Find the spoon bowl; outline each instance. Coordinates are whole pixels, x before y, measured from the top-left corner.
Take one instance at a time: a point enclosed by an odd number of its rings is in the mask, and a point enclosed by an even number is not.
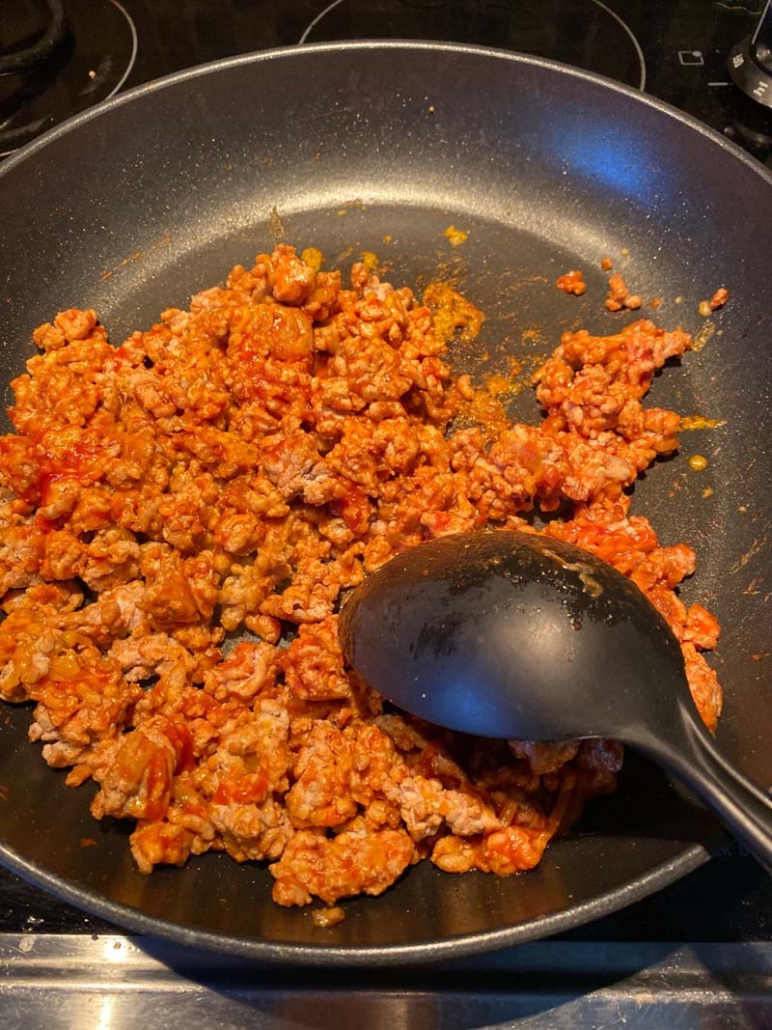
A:
[[[532,532],[495,531],[453,534],[405,551],[386,564],[354,591],[340,614],[339,635],[345,658],[370,685],[406,711],[441,726],[481,736],[554,742],[591,737],[610,737],[632,746],[664,767],[704,800],[727,826],[766,866],[772,866],[772,805],[767,794],[737,771],[718,751],[691,698],[680,644],[665,620],[633,582],[601,559],[573,545]]]

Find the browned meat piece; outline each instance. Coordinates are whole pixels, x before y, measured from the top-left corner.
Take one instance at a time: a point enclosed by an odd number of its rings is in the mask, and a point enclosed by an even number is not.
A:
[[[579,296],[583,295],[586,291],[586,285],[581,270],[572,270],[559,276],[556,282],[557,288],[568,294]]]

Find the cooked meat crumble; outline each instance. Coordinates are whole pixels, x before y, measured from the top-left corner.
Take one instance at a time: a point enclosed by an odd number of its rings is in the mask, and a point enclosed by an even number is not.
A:
[[[0,439],[2,622],[0,629],[0,696],[11,702],[34,701],[31,734],[50,766],[69,769],[67,783],[97,782],[92,814],[134,820],[131,849],[142,872],[212,850],[269,864],[279,905],[380,893],[423,857],[450,873],[476,869],[505,875],[535,867],[550,839],[573,822],[588,798],[612,790],[623,758],[620,746],[605,740],[560,745],[479,740],[437,729],[395,711],[343,664],[336,631],[341,594],[400,551],[435,536],[471,529],[529,528],[528,511],[567,512],[543,531],[593,551],[631,577],[663,614],[682,643],[691,688],[707,726],[716,725],[722,692],[702,653],[716,646],[718,623],[700,604],[685,608],[675,589],[694,570],[695,554],[683,543],[662,546],[647,519],[630,513],[627,488],[656,457],[677,448],[678,415],[642,404],[656,370],[691,347],[690,336],[639,319],[608,338],[568,332],[534,379],[544,416],[540,425],[453,426],[454,417],[475,395],[468,377],[453,378],[447,355],[447,316],[375,277],[366,263],[354,264],[348,288],[337,271],[322,271],[315,251],[305,261],[283,244],[192,299],[189,310],[166,309],[157,324],[113,347],[94,310],[62,312],[33,333],[40,352],[14,382],[13,433]],[[482,315],[455,294],[451,324],[478,328]]]

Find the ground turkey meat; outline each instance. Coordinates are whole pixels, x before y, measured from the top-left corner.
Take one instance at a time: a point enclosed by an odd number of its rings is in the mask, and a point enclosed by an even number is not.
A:
[[[529,513],[560,512],[543,531],[592,551],[630,577],[663,614],[682,643],[689,680],[704,722],[715,727],[722,693],[704,654],[717,644],[718,623],[703,606],[685,607],[675,591],[696,566],[694,552],[676,540],[662,546],[648,520],[630,512],[629,486],[653,460],[676,449],[677,414],[643,404],[656,371],[691,348],[690,336],[637,319],[606,338],[570,331],[534,377],[543,416],[534,426],[470,418],[484,388],[452,373],[447,342],[456,333],[468,347],[484,316],[446,285],[419,298],[374,276],[371,264],[356,263],[346,285],[339,271],[323,271],[319,253],[280,245],[191,299],[189,310],[167,309],[156,324],[115,346],[93,310],[61,312],[33,333],[40,352],[13,383],[12,433],[0,438],[0,696],[7,702],[33,701],[30,737],[72,786],[95,780],[93,815],[132,820],[131,850],[142,872],[212,850],[270,865],[276,902],[289,906],[383,892],[422,858],[451,873],[475,869],[507,876],[536,866],[550,840],[570,824],[588,798],[614,789],[622,748],[608,740],[560,744],[479,740],[426,725],[392,709],[345,665],[337,637],[338,612],[345,593],[399,552],[437,535],[524,525]],[[612,277],[614,307],[636,304]],[[580,275],[570,272],[561,288],[581,293]]]

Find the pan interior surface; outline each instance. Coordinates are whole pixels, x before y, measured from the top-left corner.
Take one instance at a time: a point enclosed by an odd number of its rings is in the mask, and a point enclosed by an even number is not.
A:
[[[607,312],[601,258],[609,255],[635,292],[662,305],[644,312],[666,328],[681,325],[706,343],[656,380],[648,403],[722,422],[716,429],[683,433],[680,455],[652,468],[635,488],[634,511],[651,516],[663,542],[687,541],[698,553],[698,571],[683,593],[715,610],[725,630],[716,661],[727,699],[718,739],[732,760],[766,786],[772,783],[772,698],[767,684],[770,509],[769,341],[772,337],[767,274],[750,241],[772,237],[772,179],[739,152],[670,109],[600,79],[543,61],[474,48],[416,44],[354,44],[282,51],[219,63],[138,90],[55,131],[0,169],[0,358],[6,385],[32,353],[31,330],[63,307],[95,307],[115,344],[136,328],[147,328],[166,306],[186,307],[191,294],[223,279],[229,268],[280,242],[323,250],[326,267],[347,267],[364,250],[375,252],[393,284],[420,288],[437,277],[451,281],[488,316],[474,347],[457,346],[454,360],[477,376],[548,355],[566,328],[611,333],[637,315]],[[477,874],[454,878],[423,863],[383,896],[345,901],[346,921],[322,931],[305,912],[275,907],[266,869],[209,853],[181,870],[161,868],[147,878],[136,871],[127,846],[130,827],[89,817],[90,787],[70,791],[26,740],[29,709],[10,710],[0,726],[0,782],[9,792],[0,806],[0,859],[57,894],[121,924],[258,957],[321,962],[428,957],[498,946],[551,933],[612,911],[675,879],[698,864],[720,837],[712,820],[650,767],[630,758],[618,795],[596,801],[572,835],[555,842],[537,871],[505,880]],[[572,268],[582,268],[589,287],[583,298],[568,297],[554,289],[556,276]],[[707,324],[696,308],[721,285],[730,289],[730,303]],[[537,404],[527,389],[514,402],[518,419],[538,421]],[[708,456],[708,468],[698,476],[687,463],[694,452]],[[451,225],[468,235],[455,249],[445,234]]]

